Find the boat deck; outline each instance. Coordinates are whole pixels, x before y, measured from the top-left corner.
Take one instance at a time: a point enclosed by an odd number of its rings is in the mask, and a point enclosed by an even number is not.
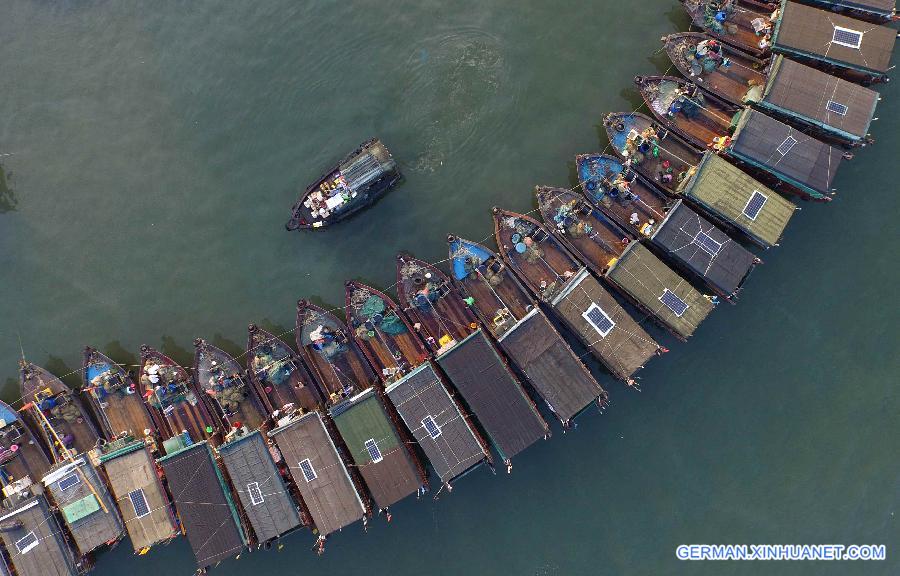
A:
[[[631,167],[652,182],[674,195],[677,189],[679,181],[687,175],[688,171],[699,163],[702,153],[672,132],[660,127],[648,116],[638,113],[614,113],[607,116],[603,121],[611,143],[617,154],[630,162]],[[596,175],[579,167],[579,176],[589,177],[583,180],[586,186],[589,180],[596,179]],[[646,140],[648,150],[642,151],[642,144]]]
[[[251,381],[262,395],[266,407],[271,413],[277,411],[288,412],[295,407],[306,411],[314,410],[322,406],[322,397],[306,367],[296,353],[281,339],[255,325],[250,325],[248,332],[248,371]]]
[[[715,138],[726,136],[730,133],[736,110],[733,106],[711,95],[705,95],[697,86],[674,77],[657,76],[639,77],[634,80],[645,102],[657,120],[666,127],[675,131],[697,147],[704,148],[713,143]]]
[[[203,389],[209,399],[218,409],[227,423],[232,426],[241,424],[251,430],[257,430],[267,418],[266,410],[246,376],[242,367],[233,357],[202,339],[198,339],[194,341],[196,346],[194,369],[199,387]]]
[[[567,190],[547,188],[541,188],[537,192],[538,204],[543,218],[549,225],[553,225],[582,257],[583,261],[596,272],[602,275],[612,262],[619,257],[624,249],[623,239],[630,241],[629,235],[586,201],[582,195]],[[624,206],[613,202],[613,207]],[[623,214],[631,211],[624,207]],[[627,223],[628,214],[624,215]]]
[[[50,468],[51,463],[42,445],[22,419],[21,414],[8,405],[0,401],[0,418],[5,424],[0,430],[0,463],[7,475],[6,481],[10,482],[28,476],[34,481],[38,481]]]
[[[771,27],[770,16],[778,4],[753,0],[734,0],[734,10],[729,13],[722,29],[717,31],[706,26],[706,0],[696,0],[686,1],[682,0],[685,7],[697,26],[706,29],[709,34],[726,43],[755,54],[763,54],[768,52],[769,48],[759,46],[763,35],[757,35],[752,23],[756,19],[761,19]]]
[[[424,344],[395,303],[383,293],[371,287],[356,281],[348,281],[345,286],[347,323],[356,341],[369,361],[384,382],[393,381],[421,363],[428,355]]]
[[[329,397],[328,404],[333,405],[357,394],[370,387],[377,381],[377,377],[360,349],[350,334],[345,324],[329,312],[302,299],[298,304],[295,334],[298,348],[302,356]]]
[[[405,255],[399,255],[397,259],[397,287],[399,303],[411,321],[420,325],[419,332],[431,352],[435,354],[441,353],[473,332],[478,328],[476,316],[452,288],[449,277],[432,265]]]
[[[726,45],[722,45],[722,50],[731,65],[717,67],[711,71],[704,70],[701,65],[694,56],[698,44],[702,41],[710,39],[708,35],[700,33],[677,33],[664,38],[666,52],[674,65],[683,75],[704,89],[736,105],[742,105],[749,91],[761,92],[766,82],[766,76],[764,71],[765,63],[757,58]]]
[[[553,236],[537,221],[524,215],[495,208],[493,213],[494,221],[495,239],[501,251],[501,255],[522,280],[542,301],[549,302],[565,287],[567,283],[582,266],[573,258],[557,239]]]
[[[164,440],[174,437],[186,431],[194,442],[208,440],[220,429],[220,422],[213,415],[205,404],[201,394],[196,388],[190,375],[185,369],[159,352],[146,346],[142,346],[141,353],[142,363],[139,390],[152,410],[156,412],[163,428],[158,431]]]
[[[145,436],[145,430],[153,430],[153,422],[134,381],[120,366],[98,351],[89,347],[85,349],[83,366],[84,386],[83,390],[100,423],[103,434],[107,440],[112,440],[123,432],[139,437]]]

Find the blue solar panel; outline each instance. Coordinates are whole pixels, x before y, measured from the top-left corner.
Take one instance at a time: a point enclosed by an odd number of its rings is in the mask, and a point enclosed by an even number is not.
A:
[[[383,458],[381,453],[374,439],[370,439],[365,442],[365,446],[367,450],[372,462],[375,463],[380,462]]]
[[[309,459],[305,459],[299,463],[299,467],[300,467],[306,481],[309,482],[316,479],[317,475],[315,472]]]
[[[848,108],[846,105],[830,100],[829,100],[826,107],[828,111],[837,114],[841,116],[845,116],[848,112]]]
[[[711,256],[716,256],[721,248],[722,244],[714,239],[703,231],[698,233],[693,242],[706,252]]]
[[[600,307],[593,303],[582,315],[603,338],[614,328],[615,323]]]
[[[138,518],[148,515],[150,512],[146,498],[142,489],[138,489],[129,493],[129,498],[134,508],[135,514]]]
[[[777,152],[783,156],[787,154],[798,141],[790,135],[777,147]]]
[[[247,483],[247,490],[251,500],[251,504],[255,506],[263,502],[264,500],[262,493],[257,482]]]
[[[26,553],[38,545],[38,540],[36,536],[33,531],[27,534],[22,538],[16,541],[15,544],[20,554],[24,554]]]
[[[425,417],[422,421],[422,423],[426,430],[428,432],[432,439],[435,439],[441,435],[441,431],[433,417],[429,415]]]
[[[58,481],[58,486],[60,490],[65,490],[76,486],[82,482],[77,474],[72,474],[65,477]]]
[[[834,27],[833,42],[846,46],[854,48],[859,48],[862,37],[862,33],[854,30],[838,27]]]
[[[767,200],[766,196],[758,191],[754,191],[743,210],[743,214],[751,220],[755,220],[762,209]]]
[[[681,317],[689,306],[679,297],[675,294],[667,289],[665,289],[661,297],[659,298],[676,316]]]

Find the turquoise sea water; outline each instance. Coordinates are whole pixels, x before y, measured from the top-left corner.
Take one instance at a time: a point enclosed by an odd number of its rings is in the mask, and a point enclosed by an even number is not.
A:
[[[0,21],[0,167],[0,380],[5,400],[17,398],[16,366],[20,341],[28,358],[62,375],[78,369],[83,345],[98,346],[119,361],[133,361],[141,343],[152,344],[187,364],[195,336],[240,353],[251,321],[285,332],[293,325],[294,301],[304,295],[338,307],[345,278],[358,277],[386,287],[394,283],[394,254],[403,248],[433,262],[446,258],[446,233],[487,240],[491,205],[529,211],[534,184],[574,186],[574,154],[604,149],[601,114],[638,106],[632,75],[667,71],[658,37],[689,25],[675,0],[574,2],[385,0],[381,2],[49,2],[6,0]],[[840,169],[831,205],[802,204],[780,247],[766,252],[737,306],[720,306],[687,345],[675,343],[651,327],[672,351],[642,372],[643,393],[628,392],[594,366],[614,401],[605,415],[587,414],[575,430],[539,444],[519,456],[512,475],[476,472],[439,499],[408,500],[395,507],[391,525],[374,518],[367,533],[355,525],[329,540],[325,556],[316,557],[309,532],[290,535],[281,551],[248,553],[215,569],[217,574],[527,574],[896,574],[900,569],[897,349],[897,158],[900,136],[896,82],[884,87],[873,132],[878,141]],[[380,136],[401,162],[407,181],[365,214],[322,234],[289,234],[282,229],[298,190],[363,139]],[[888,562],[794,564],[682,563],[673,556],[678,543],[879,543],[888,545]],[[127,542],[99,558],[96,575],[191,574],[194,566],[186,540],[135,559]]]

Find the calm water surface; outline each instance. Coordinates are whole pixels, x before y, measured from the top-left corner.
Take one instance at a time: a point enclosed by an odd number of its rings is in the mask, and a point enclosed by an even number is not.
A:
[[[658,38],[688,25],[675,0],[559,2],[510,1],[252,2],[47,2],[6,0],[0,21],[0,163],[4,172],[0,190],[0,381],[4,399],[17,399],[16,367],[20,340],[28,358],[64,375],[79,368],[81,347],[89,343],[128,363],[145,342],[189,363],[192,338],[200,336],[240,353],[249,321],[288,331],[297,297],[308,296],[337,307],[345,278],[358,277],[389,287],[394,281],[394,253],[405,248],[432,262],[445,258],[448,231],[479,240],[490,234],[490,206],[530,210],[534,184],[574,185],[573,155],[606,147],[599,119],[604,112],[637,107],[631,77],[668,69]],[[767,252],[738,306],[718,308],[687,346],[661,336],[673,352],[643,371],[643,393],[629,393],[598,369],[615,402],[605,416],[587,415],[574,432],[557,434],[518,457],[512,475],[478,472],[462,481],[452,495],[398,504],[391,525],[375,518],[366,535],[357,524],[330,540],[324,557],[310,552],[315,540],[307,531],[285,538],[282,551],[248,553],[217,568],[216,574],[528,574],[896,574],[900,570],[898,346],[896,162],[900,129],[897,82],[885,87],[873,131],[879,142],[843,166],[835,184],[841,192],[830,206],[804,204],[779,248]],[[401,162],[408,180],[363,216],[320,234],[287,234],[282,227],[297,191],[348,150],[371,135],[381,136]],[[673,558],[678,543],[887,543],[889,561],[876,564],[684,564]],[[96,575],[191,574],[194,565],[185,539],[135,559],[127,543],[100,558]]]

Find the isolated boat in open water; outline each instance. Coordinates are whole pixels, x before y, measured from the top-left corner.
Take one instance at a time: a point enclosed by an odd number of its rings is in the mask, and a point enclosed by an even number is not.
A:
[[[258,429],[264,422],[268,414],[266,409],[240,364],[226,352],[199,338],[194,341],[195,349],[194,372],[199,386],[206,394],[211,403],[217,406],[229,428],[226,434],[242,427],[252,431]]]
[[[247,370],[252,384],[256,386],[270,414],[276,419],[297,409],[304,411],[315,410],[323,405],[322,395],[307,367],[294,350],[285,342],[278,337],[252,323],[248,328],[247,361]]]
[[[122,367],[94,348],[85,347],[83,355],[83,376],[84,386],[81,392],[87,396],[89,404],[96,416],[101,428],[102,436],[110,442],[123,434],[141,438],[154,435],[154,425],[147,406],[144,401],[132,376]]]
[[[795,2],[782,0],[781,16],[776,24],[773,36],[773,51],[819,68],[852,81],[867,84],[887,81],[898,31],[890,27],[876,25]]]
[[[695,26],[702,28],[717,39],[758,56],[768,54],[771,44],[766,37],[771,31],[773,24],[770,18],[778,3],[761,0],[680,0]]]
[[[141,348],[141,371],[139,381],[139,391],[149,407],[157,429],[163,441],[163,453],[169,454],[193,443],[210,439],[220,430],[221,421],[208,406],[190,373],[167,356],[144,344]]]
[[[93,448],[100,437],[80,400],[66,384],[46,370],[22,359],[20,363],[20,381],[23,400],[32,405],[23,412],[26,422],[30,422],[34,429],[39,431],[55,462],[62,462],[67,460],[66,450],[74,454],[84,453]]]
[[[373,139],[365,142],[306,189],[292,209],[292,216],[286,226],[288,230],[322,228],[349,217],[373,203],[402,178],[396,162],[388,150],[380,140]]]

